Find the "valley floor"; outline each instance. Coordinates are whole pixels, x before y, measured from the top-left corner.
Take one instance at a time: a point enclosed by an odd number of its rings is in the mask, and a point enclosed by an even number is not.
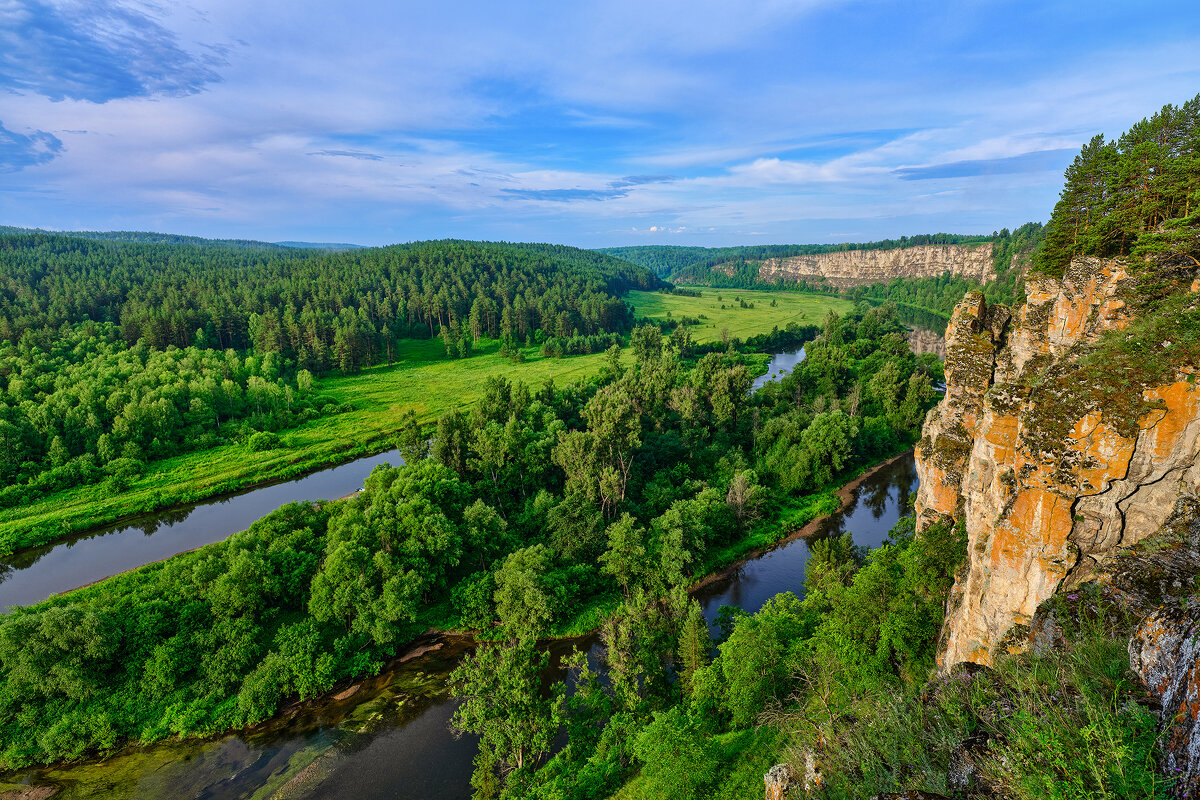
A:
[[[125,518],[297,476],[391,448],[401,415],[412,409],[423,423],[431,423],[447,409],[468,407],[480,398],[487,378],[498,375],[536,387],[552,378],[559,386],[598,373],[605,359],[604,353],[558,359],[541,357],[536,347],[524,349],[526,360],[520,365],[498,355],[499,342],[482,342],[475,355],[463,360],[445,358],[441,340],[407,340],[400,343],[391,365],[371,367],[356,375],[328,377],[317,382],[317,393],[354,410],[328,415],[281,433],[281,448],[253,453],[242,443],[232,443],[155,462],[124,492],[109,495],[99,484],[65,490],[28,505],[0,510],[0,555],[43,544],[70,533],[101,527]],[[849,301],[820,294],[704,289],[700,298],[634,291],[627,295],[638,316],[659,319],[691,317],[701,324],[688,326],[696,343],[721,340],[725,335],[742,339],[792,324],[819,324],[829,310],[844,312],[853,306]]]

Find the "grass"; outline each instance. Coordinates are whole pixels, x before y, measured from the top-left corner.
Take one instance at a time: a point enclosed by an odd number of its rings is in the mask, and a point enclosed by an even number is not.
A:
[[[920,685],[905,686],[885,680],[847,681],[854,668],[836,661],[812,663],[813,686],[852,687],[846,694],[810,693],[771,723],[793,731],[788,760],[795,772],[802,768],[804,751],[815,751],[826,783],[816,796],[825,800],[863,800],[886,793],[919,790],[948,795],[951,754],[966,755],[978,770],[976,784],[965,796],[1000,796],[1014,800],[1097,800],[1125,798],[1168,798],[1171,782],[1158,771],[1158,723],[1137,678],[1130,670],[1127,621],[1119,609],[1103,604],[1097,584],[1052,598],[1053,620],[1062,627],[1063,641],[1046,650],[1000,655],[991,670],[953,669]],[[824,694],[837,698],[830,708]]]
[[[743,340],[758,334],[771,332],[772,327],[785,328],[788,323],[820,325],[829,310],[845,313],[853,308],[854,304],[845,299],[810,293],[688,287],[697,289],[702,293],[700,298],[639,291],[630,292],[626,298],[634,305],[636,316],[664,319],[670,314],[673,318],[706,316],[699,326],[690,327],[693,338],[698,343],[720,340],[725,329],[729,335]],[[740,298],[755,307],[742,309],[736,298]]]
[[[497,342],[485,342],[468,360],[446,359],[440,341],[404,340],[397,346],[394,364],[370,368],[356,375],[327,377],[318,382],[317,393],[353,406],[353,410],[327,416],[281,433],[281,448],[253,453],[241,442],[156,461],[124,492],[109,495],[99,484],[68,489],[23,506],[0,510],[0,556],[48,542],[71,533],[101,527],[125,518],[207,498],[260,484],[295,478],[315,470],[389,449],[402,414],[413,409],[422,422],[432,422],[447,409],[469,407],[480,398],[486,378],[499,375],[537,387],[550,377],[560,385],[597,374],[605,360],[603,354],[556,359],[541,358],[536,348],[525,349],[526,361],[519,365],[499,356]],[[696,342],[719,340],[726,329],[730,336],[744,338],[792,323],[818,324],[830,308],[843,312],[852,306],[848,301],[814,294],[703,289],[700,298],[634,291],[628,296],[638,315],[658,319],[707,316],[691,329]],[[735,295],[755,304],[754,309],[741,309]]]
[[[763,776],[779,759],[780,735],[771,728],[765,726],[757,728],[713,735],[706,740],[705,755],[711,760],[707,766],[714,779],[703,789],[703,796],[712,800],[731,800],[759,796],[763,791]],[[642,774],[633,777],[612,795],[612,800],[656,800],[661,796]],[[678,796],[687,797],[693,793],[683,790]]]

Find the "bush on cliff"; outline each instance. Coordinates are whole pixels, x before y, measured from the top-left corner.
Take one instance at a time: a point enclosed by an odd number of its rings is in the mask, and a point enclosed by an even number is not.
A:
[[[1054,601],[1060,604],[1058,623],[1065,637],[1061,647],[999,658],[995,670],[963,664],[924,684],[865,684],[852,691],[836,691],[848,683],[844,664],[822,664],[808,680],[821,702],[781,715],[779,725],[795,732],[791,747],[793,769],[802,769],[804,753],[816,753],[824,785],[810,796],[830,800],[867,799],[879,793],[918,790],[950,794],[970,789],[1013,800],[1074,800],[1169,797],[1170,782],[1158,773],[1156,719],[1144,704],[1125,649],[1127,634],[1111,612],[1081,592]]]

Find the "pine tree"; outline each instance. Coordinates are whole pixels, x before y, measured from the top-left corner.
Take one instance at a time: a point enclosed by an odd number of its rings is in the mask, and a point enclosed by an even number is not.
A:
[[[682,625],[677,652],[679,681],[685,697],[691,694],[692,679],[696,671],[707,664],[712,646],[712,641],[699,603],[694,600],[689,603],[688,611]]]

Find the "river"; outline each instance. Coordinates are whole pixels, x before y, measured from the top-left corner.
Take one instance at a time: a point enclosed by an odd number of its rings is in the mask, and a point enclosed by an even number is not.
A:
[[[335,499],[357,491],[374,468],[382,463],[402,464],[398,451],[394,450],[309,474],[294,480],[254,488],[199,503],[142,516],[115,526],[81,533],[41,547],[24,550],[0,560],[0,612],[16,605],[29,605],[56,594],[198,547],[220,541],[287,503],[304,500]]]
[[[325,469],[291,481],[253,488],[192,505],[152,513],[112,526],[77,534],[40,547],[26,549],[0,560],[0,613],[14,606],[32,604],[58,594],[225,538],[249,527],[252,523],[289,502],[337,499],[358,490],[372,470],[380,463],[403,464],[398,452],[394,450]],[[805,358],[803,347],[797,351],[772,355],[767,372],[755,380],[754,389],[787,373]]]
[[[756,378],[751,388],[756,391],[769,381],[784,377],[797,365],[805,359],[805,351],[802,347],[796,351],[772,354],[766,372]]]
[[[62,787],[61,800],[92,798],[159,800],[196,797],[206,800],[283,800],[418,798],[456,800],[470,796],[469,779],[476,742],[470,737],[454,740],[447,727],[455,702],[445,695],[445,678],[473,643],[468,637],[455,637],[363,683],[353,695],[295,709],[251,731],[204,742],[174,742],[134,749],[100,762],[0,776],[0,781]],[[722,605],[736,605],[752,613],[778,591],[802,592],[805,566],[809,555],[808,540],[796,539],[742,564],[727,577],[705,586],[695,594],[711,624]],[[905,510],[916,485],[915,465],[910,454],[878,470],[862,482],[846,509],[822,521],[817,537],[850,530],[856,543],[876,547]],[[555,642],[549,646],[555,659],[576,646],[588,649],[594,660],[600,652],[593,636],[573,642]]]

